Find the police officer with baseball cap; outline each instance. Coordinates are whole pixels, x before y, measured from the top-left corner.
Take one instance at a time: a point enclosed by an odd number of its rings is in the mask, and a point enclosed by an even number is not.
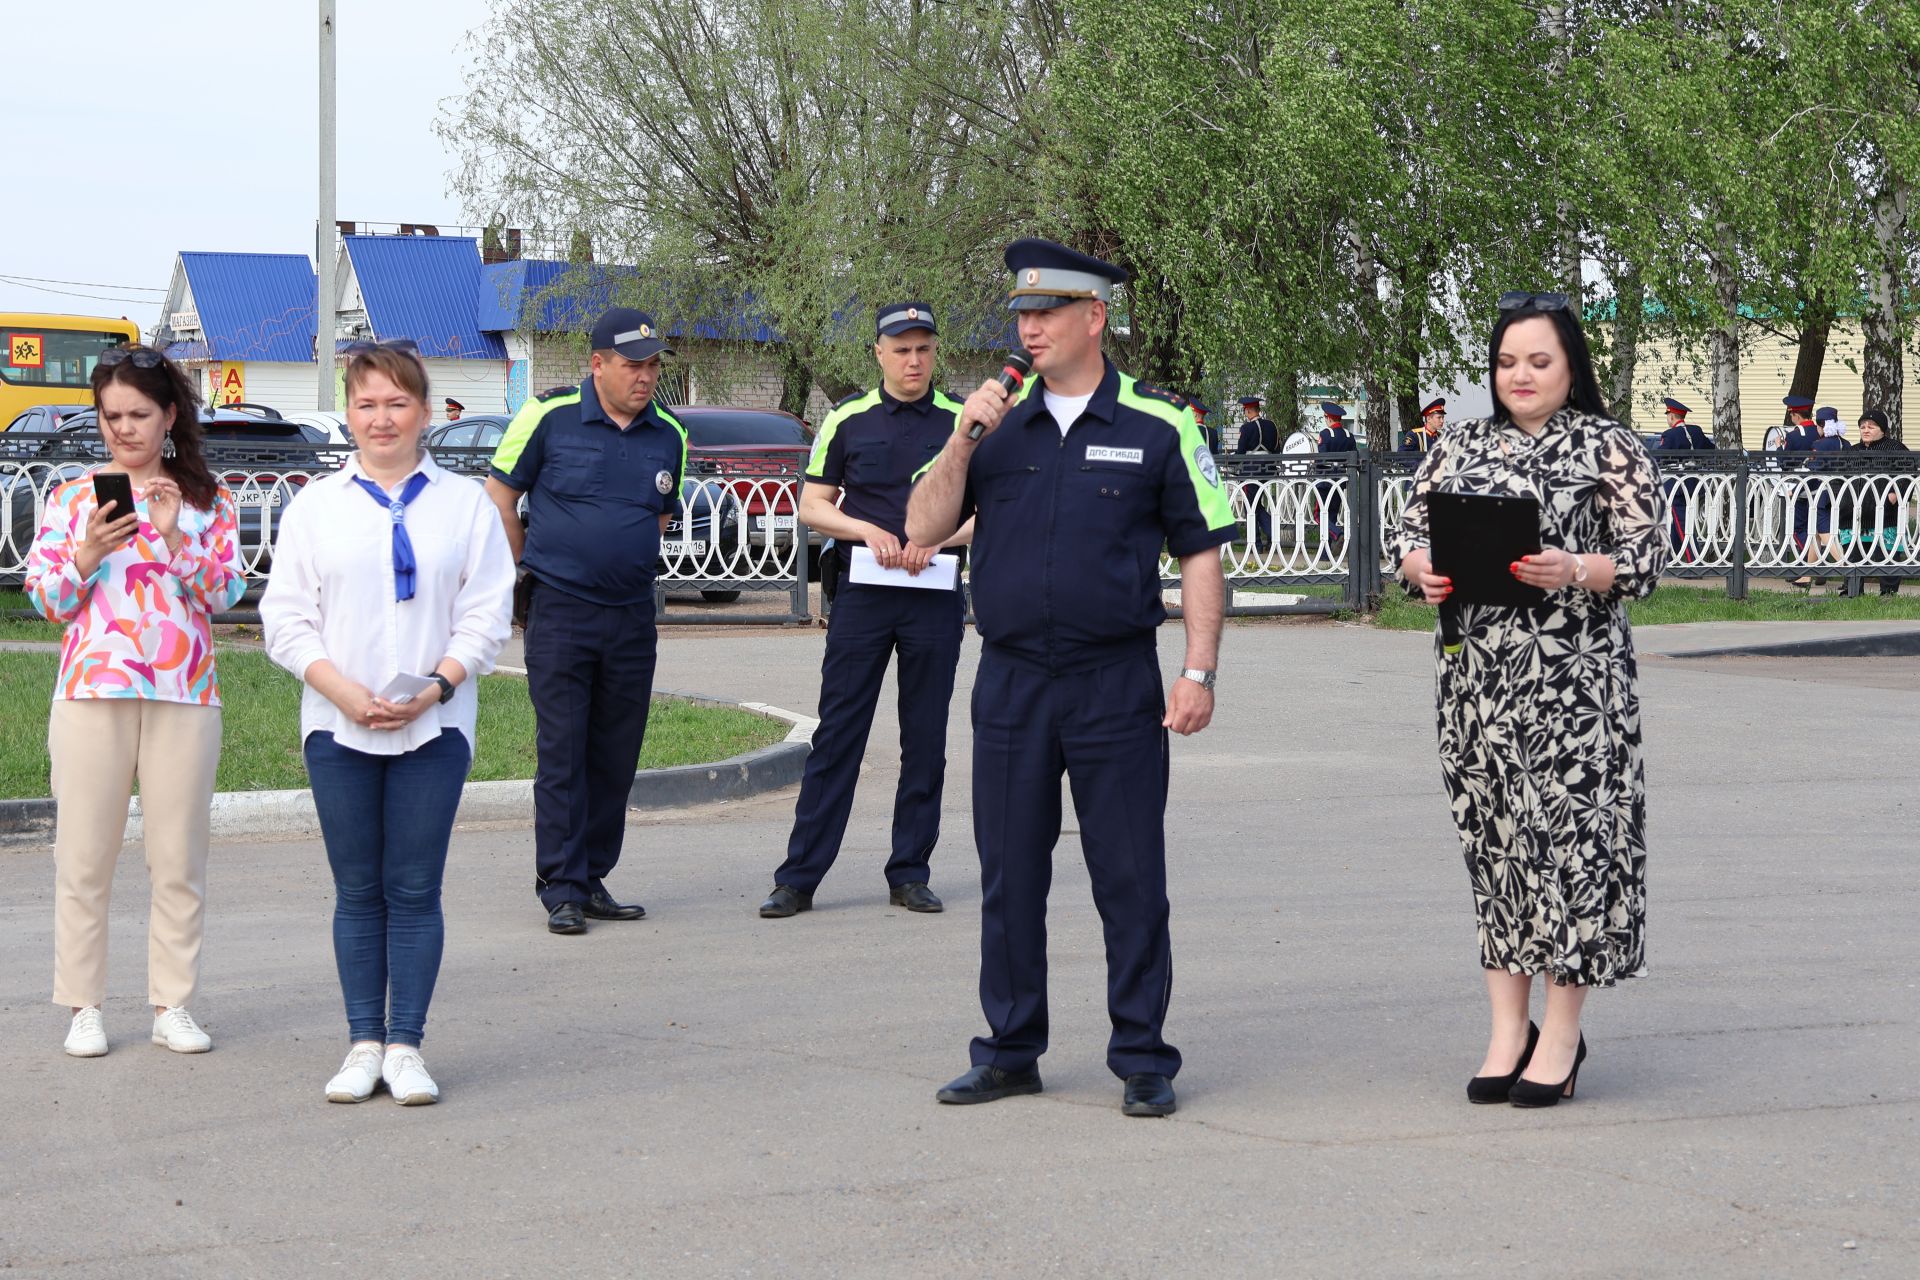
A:
[[[954,435],[914,488],[907,531],[921,546],[943,542],[974,517],[971,592],[983,650],[973,695],[973,814],[982,874],[981,999],[989,1030],[971,1043],[972,1069],[936,1093],[944,1103],[980,1103],[1042,1090],[1037,1062],[1048,1046],[1045,908],[1061,820],[1060,775],[1070,781],[1108,960],[1109,1068],[1124,1081],[1121,1107],[1127,1115],[1170,1115],[1180,1055],[1162,1036],[1172,978],[1165,871],[1168,730],[1189,735],[1209,724],[1225,590],[1218,549],[1236,534],[1230,502],[1195,421],[1170,395],[1123,374],[1101,353],[1112,287],[1128,279],[1121,268],[1046,240],[1022,239],[1006,250],[1020,339],[1033,358],[1032,376],[1013,395],[991,380],[969,396]],[[1159,566],[1163,547],[1180,561],[1187,645],[1184,671],[1164,696],[1155,645],[1163,610]]]
[[[591,329],[591,376],[583,384],[542,393],[516,412],[495,452],[486,486],[501,515],[511,547],[533,584],[523,645],[529,688],[537,719],[535,798],[536,888],[555,934],[584,933],[587,920],[638,920],[645,908],[616,901],[603,883],[620,859],[628,799],[644,735],[656,662],[654,581],[661,534],[677,510],[687,455],[686,431],[655,399],[663,357],[674,354],[650,315],[618,306],[607,311]],[[523,494],[529,506],[524,528],[515,508]]]
[[[818,728],[813,733],[784,862],[775,872],[773,889],[758,911],[763,918],[783,918],[811,909],[814,892],[837,857],[846,828],[879,693],[891,657],[897,653],[901,756],[886,874],[890,904],[925,914],[944,907],[929,885],[929,861],[939,835],[948,715],[964,626],[964,603],[957,584],[944,590],[851,581],[842,563],[823,658]],[[836,540],[830,554],[849,558],[851,548],[864,547],[882,569],[905,569],[911,577],[926,573],[943,544],[917,545],[906,536],[906,508],[913,475],[929,463],[953,432],[960,403],[932,387],[938,342],[933,310],[924,300],[886,304],[876,311],[875,355],[881,371],[880,387],[845,398],[825,416],[806,467],[800,514],[803,524]],[[972,529],[964,527],[944,542],[949,547],[966,543]]]

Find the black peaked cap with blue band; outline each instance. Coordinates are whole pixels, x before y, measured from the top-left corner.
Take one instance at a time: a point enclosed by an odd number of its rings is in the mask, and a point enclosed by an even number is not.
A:
[[[631,308],[614,307],[603,314],[591,330],[590,345],[591,350],[611,350],[632,361],[644,361],[660,354],[672,355],[676,354],[668,345],[664,335],[649,315]]]
[[[922,299],[887,304],[877,308],[875,318],[876,338],[896,336],[913,329],[923,329],[937,336],[937,328],[932,307]]]
[[[1003,259],[1012,276],[1008,308],[1015,310],[1047,310],[1090,299],[1109,301],[1112,285],[1125,283],[1131,278],[1125,269],[1043,238],[1023,238],[1008,245]]]

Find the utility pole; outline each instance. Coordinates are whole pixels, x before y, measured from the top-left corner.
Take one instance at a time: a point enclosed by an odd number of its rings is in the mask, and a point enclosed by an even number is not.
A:
[[[336,221],[336,168],[335,71],[337,26],[334,0],[318,0],[318,208],[315,249],[317,276],[316,323],[317,409],[329,411],[335,409],[336,263],[334,236]]]

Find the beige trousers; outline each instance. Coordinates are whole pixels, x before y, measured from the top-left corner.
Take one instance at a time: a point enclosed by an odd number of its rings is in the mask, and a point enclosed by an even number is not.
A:
[[[114,872],[124,838],[129,801],[136,775],[140,783],[145,853],[151,885],[148,976],[150,1003],[175,1008],[190,1003],[198,982],[211,802],[221,742],[220,708],[135,698],[54,699],[49,730],[52,790],[57,804],[55,847],[55,965],[53,1003],[74,1008],[100,1004],[106,993],[108,907]]]

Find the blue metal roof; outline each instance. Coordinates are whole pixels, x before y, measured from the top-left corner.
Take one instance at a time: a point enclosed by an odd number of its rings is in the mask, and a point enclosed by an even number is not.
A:
[[[200,358],[311,363],[314,357],[316,273],[305,255],[185,251],[179,254],[206,342],[193,344]]]
[[[640,279],[637,267],[602,264],[576,264],[548,260],[522,259],[483,266],[478,303],[479,328],[484,331],[585,332],[613,302],[617,286]]]
[[[413,338],[423,357],[506,360],[505,346],[496,333],[483,333],[478,323],[482,291],[482,265],[476,240],[468,237],[350,235],[343,238],[366,308],[369,323],[378,341]]]

